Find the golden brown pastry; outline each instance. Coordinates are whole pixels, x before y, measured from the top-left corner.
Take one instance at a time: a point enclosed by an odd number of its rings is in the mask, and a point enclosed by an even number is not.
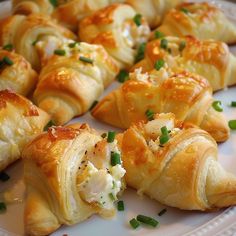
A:
[[[132,71],[136,68],[142,67],[143,71],[149,71],[153,69],[157,61],[161,59],[173,70],[183,69],[198,74],[207,78],[214,91],[236,84],[236,58],[229,50],[228,46],[223,42],[212,40],[198,40],[192,36],[188,36],[181,38],[169,36],[167,37],[162,37],[149,42],[146,47],[144,59],[133,66]]]
[[[167,35],[182,37],[186,35],[192,35],[201,40],[208,39],[212,39],[222,41],[229,44],[236,43],[236,28],[225,16],[222,11],[215,6],[205,2],[201,3],[183,3],[179,5],[174,9],[170,10],[165,16],[162,24],[157,30]]]
[[[28,16],[18,15],[10,16],[0,21],[0,45],[12,44],[16,52],[20,54],[26,58],[31,64],[34,69],[39,70],[40,68],[40,59],[36,47],[37,42],[47,40],[52,37],[58,40],[62,41],[66,38],[70,38],[74,39],[76,37],[73,33],[57,24],[52,20],[49,17],[37,14],[32,14]]]
[[[15,91],[17,93],[25,96],[29,94],[35,86],[37,81],[37,73],[33,70],[31,66],[22,56],[11,51],[5,50],[4,50],[0,48],[0,90],[8,89],[11,90]],[[5,45],[5,47],[11,47],[11,45]]]
[[[2,170],[15,161],[20,158],[21,152],[25,144],[30,140],[36,135],[43,131],[44,128],[49,121],[50,118],[48,114],[32,104],[30,101],[23,97],[8,90],[2,90],[0,93],[0,148],[1,152],[0,161],[0,171]]]
[[[122,128],[127,128],[134,122],[141,120],[146,120],[149,116],[149,112],[154,113],[173,112],[178,120],[196,125],[210,133],[218,143],[227,140],[229,136],[229,130],[228,125],[224,116],[222,113],[214,109],[212,105],[213,103],[212,90],[207,80],[201,76],[184,71],[176,73],[168,72],[165,68],[161,68],[159,71],[155,71],[151,74],[145,73],[141,74],[141,68],[130,74],[130,80],[126,81],[121,87],[113,91],[102,99],[94,108],[92,111],[92,115],[96,118],[106,123]]]
[[[154,28],[158,26],[161,22],[164,16],[170,9],[175,7],[175,6],[183,1],[184,0],[126,0],[126,3],[130,4],[135,10],[143,15],[147,20],[151,28]]]
[[[117,140],[107,142],[107,138],[103,138],[94,131],[90,129],[87,125],[83,124],[79,128],[75,129],[68,127],[53,127],[49,128],[48,132],[41,134],[25,147],[23,153],[23,157],[25,169],[25,181],[27,189],[27,195],[25,207],[25,227],[27,235],[49,235],[63,224],[67,225],[71,225],[85,220],[93,214],[97,213],[103,217],[108,218],[114,216],[116,211],[114,204],[118,195],[124,188],[123,176],[125,174],[120,157],[120,151],[117,145]]]
[[[224,170],[222,166],[217,161],[217,146],[215,142],[207,132],[197,128],[182,128],[175,120],[174,114],[161,114],[157,116],[151,121],[146,123],[141,122],[131,126],[128,130],[124,132],[122,142],[122,157],[126,173],[125,177],[128,185],[138,190],[139,193],[144,193],[150,197],[166,205],[187,210],[199,210],[203,211],[231,206],[236,204],[236,176]]]
[[[92,45],[85,43],[78,43],[70,41],[55,52],[62,55],[54,55],[49,59],[47,64],[42,70],[39,76],[39,82],[34,93],[34,101],[38,106],[52,115],[52,120],[57,124],[63,124],[67,122],[75,116],[85,113],[91,106],[95,100],[97,100],[104,90],[114,79],[118,71],[118,69],[115,63],[101,45]]]
[[[89,43],[96,44],[101,44],[116,61],[120,68],[125,68],[130,66],[134,63],[137,52],[139,45],[146,41],[149,36],[150,31],[149,27],[145,18],[135,12],[135,11],[131,6],[124,4],[114,4],[102,9],[87,17],[82,20],[79,25],[79,36],[81,40]]]

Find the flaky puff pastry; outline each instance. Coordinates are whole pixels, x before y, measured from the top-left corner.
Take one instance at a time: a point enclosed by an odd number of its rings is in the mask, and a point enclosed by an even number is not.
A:
[[[194,74],[184,71],[176,73],[169,72],[163,67],[159,72],[154,71],[150,74],[146,73],[141,74],[141,69],[136,70],[135,72],[130,74],[130,80],[126,81],[121,87],[113,91],[102,99],[94,108],[92,111],[92,115],[96,118],[102,121],[120,128],[127,128],[134,122],[141,120],[147,120],[147,112],[150,110],[155,113],[169,112],[173,112],[178,120],[184,121],[196,125],[210,133],[218,143],[227,140],[229,136],[229,129],[225,118],[222,112],[217,112],[212,106],[213,100],[211,87],[206,79],[196,74]]]
[[[143,15],[147,20],[151,28],[154,28],[158,26],[161,22],[165,14],[172,8],[173,8],[183,1],[184,0],[126,0],[126,3],[130,4],[135,10]]]
[[[1,60],[2,64],[0,67],[0,90],[8,89],[25,96],[29,94],[34,88],[37,82],[37,74],[32,68],[28,61],[23,57],[20,55],[10,51],[4,50],[0,48],[0,62]],[[3,61],[8,59],[10,59],[10,64],[7,64]]]
[[[27,195],[25,207],[25,225],[26,233],[30,235],[48,235],[54,231],[63,224],[67,225],[71,225],[85,220],[93,214],[97,213],[106,218],[112,217],[116,212],[114,202],[117,198],[117,194],[125,187],[123,179],[125,172],[121,164],[111,165],[111,152],[120,155],[116,139],[112,143],[108,143],[106,138],[103,138],[94,131],[90,129],[86,124],[82,125],[77,125],[77,128],[65,127],[55,127],[49,128],[48,132],[40,135],[27,145],[23,152],[23,157],[25,169],[24,173],[27,190]]]
[[[2,90],[0,93],[0,148],[1,152],[0,161],[0,171],[2,170],[15,161],[20,158],[21,152],[26,143],[30,140],[36,135],[42,132],[44,128],[49,121],[50,118],[48,114],[40,109],[34,105],[28,100],[22,96],[8,90]]]
[[[159,114],[151,121],[147,123],[142,122],[131,126],[128,130],[124,132],[122,142],[122,157],[124,166],[126,170],[125,178],[128,185],[138,190],[139,193],[143,193],[156,200],[169,206],[187,210],[199,210],[203,211],[222,208],[236,204],[236,176],[224,170],[222,166],[217,161],[217,146],[215,142],[207,132],[197,128],[183,128],[175,119],[174,114]],[[163,144],[163,135],[161,130],[162,126],[167,128],[169,140]]]
[[[236,59],[234,55],[230,52],[228,46],[224,43],[219,41],[213,40],[204,40],[200,41],[192,36],[188,36],[181,38],[169,36],[158,39],[156,39],[148,43],[145,49],[144,59],[142,60],[132,67],[132,71],[133,69],[142,67],[143,71],[150,71],[154,68],[155,64],[158,60],[163,59],[166,64],[173,70],[177,70],[182,69],[198,74],[207,78],[214,91],[219,90],[232,85],[236,84]],[[164,41],[168,43],[164,48],[163,43]]]
[[[38,106],[52,115],[53,121],[57,124],[63,124],[67,122],[75,116],[85,113],[91,106],[95,100],[97,100],[104,90],[114,79],[118,72],[118,68],[115,63],[101,45],[92,45],[85,43],[80,43],[72,42],[73,48],[70,47],[71,44],[66,44],[60,49],[65,52],[65,56],[54,55],[49,59],[47,64],[42,70],[39,76],[39,80],[34,95],[34,101]]]
[[[108,52],[116,61],[120,68],[126,68],[130,66],[134,63],[136,54],[137,54],[137,49],[141,43],[146,42],[149,36],[150,30],[147,22],[144,17],[137,17],[136,13],[134,9],[130,6],[125,4],[114,4],[102,9],[87,17],[82,20],[79,25],[79,36],[81,40],[90,43],[103,45]],[[137,18],[135,21],[135,15]]]
[[[13,44],[15,51],[25,57],[31,64],[34,69],[39,70],[41,65],[39,56],[37,50],[35,46],[36,42],[45,40],[49,37],[53,36],[60,40],[64,40],[64,38],[69,38],[74,39],[76,38],[74,34],[68,30],[60,26],[56,23],[50,18],[44,15],[36,14],[32,14],[28,16],[18,15],[10,16],[0,21],[0,45]]]
[[[170,10],[166,15],[161,26],[156,29],[158,30],[166,35],[176,36],[181,37],[187,35],[192,35],[201,40],[208,39],[213,39],[221,41],[230,44],[236,43],[236,28],[225,16],[222,11],[213,5],[206,2],[201,3],[183,3],[179,5],[174,9]]]

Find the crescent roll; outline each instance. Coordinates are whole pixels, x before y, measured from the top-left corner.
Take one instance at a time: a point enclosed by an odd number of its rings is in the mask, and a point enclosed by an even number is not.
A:
[[[192,35],[201,40],[208,39],[212,39],[222,41],[229,44],[233,44],[236,43],[236,28],[226,17],[222,11],[215,6],[205,2],[199,3],[183,3],[177,6],[176,9],[171,9],[165,16],[162,25],[156,29],[166,35],[182,37],[188,35]]]
[[[31,64],[34,69],[39,70],[41,65],[39,55],[35,46],[38,41],[43,41],[49,37],[53,37],[59,40],[63,40],[67,38],[75,39],[75,35],[68,30],[60,26],[56,23],[49,17],[38,14],[32,14],[28,16],[18,15],[10,16],[0,21],[0,45],[12,44],[16,52],[20,54],[26,58]]]
[[[52,120],[57,124],[64,124],[73,118],[86,112],[91,106],[95,100],[97,100],[104,90],[114,79],[118,72],[118,68],[115,63],[101,45],[92,45],[85,43],[80,43],[72,42],[64,45],[59,51],[64,53],[64,55],[54,55],[49,59],[47,64],[42,70],[39,76],[39,80],[34,95],[34,101],[38,106],[52,115]]]
[[[23,157],[25,170],[24,174],[27,191],[27,196],[25,206],[25,227],[27,235],[49,235],[63,224],[67,225],[71,225],[85,220],[93,214],[97,213],[103,217],[108,218],[113,217],[116,211],[113,203],[117,200],[117,196],[125,187],[123,179],[125,172],[120,159],[120,151],[118,147],[116,139],[108,142],[106,138],[103,138],[84,124],[75,129],[68,127],[53,127],[49,128],[48,132],[41,134],[26,146],[23,152]],[[114,156],[118,157],[120,163],[112,161]]]
[[[184,0],[127,0],[126,3],[130,4],[135,10],[143,15],[147,20],[151,28],[155,28],[156,27],[160,24],[163,19],[164,15],[172,8],[173,8],[183,1]]]
[[[35,86],[37,81],[37,74],[32,68],[30,64],[20,55],[13,52],[1,49],[0,50],[0,90],[8,89],[11,90],[15,91],[17,93],[25,96],[29,94]]]
[[[20,158],[21,152],[25,144],[30,140],[36,135],[43,131],[44,128],[50,119],[49,115],[34,105],[27,99],[15,93],[8,90],[1,90],[0,93],[0,148],[1,152],[0,159],[0,172],[9,165],[15,161]]]
[[[169,36],[153,40],[146,45],[144,59],[133,66],[132,70],[142,67],[143,71],[149,71],[153,69],[157,61],[161,59],[173,70],[183,69],[203,76],[208,80],[214,91],[236,84],[236,58],[229,50],[228,46],[223,42],[212,40],[204,40],[200,41],[192,36],[188,36],[181,38]]]
[[[136,13],[134,9],[130,6],[125,4],[114,4],[102,9],[87,17],[82,20],[79,25],[79,36],[81,40],[90,43],[103,45],[108,52],[116,61],[120,68],[125,68],[130,66],[134,63],[137,52],[139,45],[147,41],[150,31],[148,24],[144,17]]]
[[[147,123],[142,122],[131,126],[128,130],[124,132],[122,140],[122,157],[124,166],[126,170],[125,178],[128,185],[138,190],[138,193],[143,193],[156,200],[166,205],[186,210],[198,210],[203,211],[222,208],[236,204],[236,176],[224,170],[217,160],[217,146],[215,142],[207,132],[197,128],[183,128],[175,119],[173,114],[160,114],[151,121]]]
[[[210,133],[218,143],[227,140],[229,136],[229,128],[226,119],[222,113],[215,110],[212,105],[213,103],[212,90],[207,80],[201,76],[184,71],[176,73],[167,72],[169,71],[162,67],[161,69],[150,74],[146,73],[141,74],[141,69],[136,70],[135,72],[130,74],[130,80],[128,80],[119,88],[113,91],[102,99],[92,110],[92,115],[97,119],[120,128],[127,128],[134,122],[141,120],[147,120],[149,110],[153,113],[173,112],[178,120],[196,125]]]

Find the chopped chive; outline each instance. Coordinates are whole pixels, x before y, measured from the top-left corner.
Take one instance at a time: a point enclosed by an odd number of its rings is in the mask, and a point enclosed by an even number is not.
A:
[[[106,138],[107,134],[108,133],[104,133],[100,136],[103,138]]]
[[[228,123],[228,124],[230,128],[230,129],[235,130],[236,130],[236,120],[230,120]]]
[[[123,83],[129,79],[129,73],[125,70],[120,70],[119,74],[117,76],[117,80],[121,83]]]
[[[160,59],[156,61],[154,65],[154,68],[158,71],[163,67],[165,63],[163,59]]]
[[[5,56],[4,57],[2,60],[6,65],[13,65],[14,63],[13,62],[9,57]]]
[[[51,119],[44,128],[44,131],[47,131],[51,126],[55,126],[55,124]]]
[[[236,101],[232,101],[231,104],[232,107],[236,107]]]
[[[81,61],[87,63],[93,64],[93,60],[91,59],[86,57],[80,56],[79,59]]]
[[[92,104],[90,108],[89,107],[90,112],[98,103],[98,101],[96,99]]]
[[[118,153],[116,153],[112,152],[111,155],[111,164],[112,166],[116,166],[117,164],[121,164],[120,154]]]
[[[161,210],[158,214],[158,216],[161,216],[167,212],[167,209],[165,209]]]
[[[144,57],[145,53],[146,45],[148,44],[144,43],[141,43],[138,49],[137,54],[135,60],[135,62],[141,61]]]
[[[72,42],[74,43],[70,43],[67,45],[71,48],[73,48],[77,45],[75,44],[79,44],[79,42]]]
[[[132,228],[135,229],[139,227],[140,225],[140,223],[134,218],[129,221],[129,222]]]
[[[161,38],[160,47],[162,48],[166,50],[167,50],[168,46],[168,40],[164,38],[162,40]]]
[[[223,111],[222,105],[221,101],[214,101],[212,104],[212,106],[216,111],[221,112]]]
[[[165,37],[165,36],[162,32],[158,31],[155,31],[154,34],[155,38],[158,39]]]
[[[159,138],[160,144],[162,145],[168,142],[169,140],[169,135],[161,135]]]
[[[186,14],[190,13],[189,12],[189,10],[185,8],[181,8],[180,11]]]
[[[179,47],[179,51],[182,52],[186,46],[186,42],[185,41],[181,41]]]
[[[54,49],[54,54],[62,56],[65,56],[66,55],[66,51],[62,49],[56,49],[55,51]]]
[[[114,193],[109,193],[109,198],[113,201],[117,200],[116,199],[114,195],[112,194]]]
[[[148,109],[145,113],[145,114],[149,121],[153,120],[154,118],[154,112],[152,110]]]
[[[7,173],[3,172],[0,172],[0,180],[3,182],[5,182],[10,179],[10,177]]]
[[[149,225],[153,227],[155,227],[160,223],[157,221],[153,218],[146,216],[142,215],[138,215],[137,218],[137,220],[141,222]]]
[[[108,134],[107,141],[108,143],[112,143],[114,141],[116,133],[113,131],[109,131]]]
[[[49,0],[49,1],[53,7],[57,7],[58,5],[58,4],[57,0]]]
[[[6,204],[4,202],[0,202],[0,213],[2,213],[6,211],[7,209]]]
[[[36,40],[32,42],[32,46],[35,46],[38,41],[37,38]]]
[[[117,206],[118,211],[124,211],[124,202],[122,201],[118,201]]]
[[[11,44],[7,44],[3,46],[3,49],[8,51],[12,51],[13,49],[13,45]]]
[[[133,20],[138,27],[142,24],[142,15],[140,14],[136,14],[133,19]]]
[[[168,133],[168,130],[166,126],[162,126],[164,127],[161,127],[161,131],[162,135],[168,135],[169,131]]]

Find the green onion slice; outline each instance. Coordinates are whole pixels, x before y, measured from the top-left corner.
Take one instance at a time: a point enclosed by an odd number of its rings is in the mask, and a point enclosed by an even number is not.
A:
[[[57,0],[49,0],[49,1],[53,7],[57,7],[58,5],[58,4]]]
[[[32,42],[32,46],[35,46],[38,41],[39,40],[36,40]]]
[[[167,209],[165,209],[161,210],[158,214],[158,216],[160,216],[164,215],[167,211]]]
[[[165,37],[164,33],[163,33],[159,31],[155,31],[154,34],[155,38],[158,39]]]
[[[109,193],[109,199],[110,197],[111,201],[115,201],[116,199],[114,195],[112,194],[114,193]]]
[[[232,101],[231,104],[232,107],[236,107],[236,101]]]
[[[144,58],[146,46],[148,44],[144,43],[141,43],[138,49],[137,54],[135,60],[136,64],[139,60],[140,61]]]
[[[118,201],[117,206],[118,211],[124,211],[124,203],[121,199],[121,201]]]
[[[185,8],[181,8],[180,11],[186,14],[190,13],[189,12],[189,10]]]
[[[121,160],[120,155],[121,154],[117,153],[112,152],[111,155],[111,164],[112,166],[116,166],[117,164],[121,164]]]
[[[134,218],[129,221],[129,222],[132,228],[135,229],[139,227],[140,225],[140,223]]]
[[[6,204],[4,202],[0,202],[0,213],[2,213],[6,211],[7,209]]]
[[[160,144],[162,145],[168,142],[170,138],[169,139],[169,135],[161,135],[159,138]]]
[[[125,70],[120,70],[119,74],[117,76],[117,80],[121,83],[123,83],[129,79],[129,73]]]
[[[158,71],[163,67],[165,63],[163,59],[160,59],[156,61],[154,65],[154,68]]]
[[[228,124],[230,128],[230,129],[235,130],[236,130],[236,120],[230,120],[228,123]]]
[[[160,47],[166,50],[168,49],[168,40],[164,38],[162,40],[161,38]]]
[[[212,106],[216,111],[221,112],[223,111],[222,105],[221,101],[214,101],[212,104]]]
[[[2,60],[6,65],[13,65],[14,63],[13,62],[9,57],[5,56],[4,57]]]
[[[70,43],[67,45],[71,48],[74,48],[78,43],[79,45],[79,42],[72,42],[74,43]]]
[[[152,227],[156,227],[159,223],[158,221],[153,218],[146,216],[142,215],[138,215],[137,218],[137,220],[145,224],[152,226]]]
[[[150,109],[148,109],[145,113],[146,116],[149,121],[153,120],[154,118],[154,112]]]
[[[7,173],[3,172],[0,172],[0,180],[3,182],[5,182],[9,180],[10,178],[10,177]]]
[[[179,51],[182,52],[186,46],[186,42],[185,41],[181,41],[179,47]]]
[[[13,45],[11,44],[7,44],[3,46],[3,49],[8,51],[12,51],[13,49]]]
[[[93,64],[93,60],[92,59],[85,57],[81,56],[80,55],[79,60],[86,63]]]
[[[50,127],[55,126],[55,124],[51,119],[44,128],[44,131],[47,131]]]
[[[108,143],[112,143],[114,141],[116,133],[113,131],[109,131],[108,134],[107,141]]]
[[[136,14],[133,19],[133,20],[138,27],[142,24],[142,15],[140,14]]]
[[[162,135],[168,135],[169,134],[168,130],[166,126],[162,126],[164,127],[161,127],[161,131]]]
[[[54,54],[62,56],[65,56],[66,55],[66,51],[62,49],[56,49],[55,51],[54,49]]]

